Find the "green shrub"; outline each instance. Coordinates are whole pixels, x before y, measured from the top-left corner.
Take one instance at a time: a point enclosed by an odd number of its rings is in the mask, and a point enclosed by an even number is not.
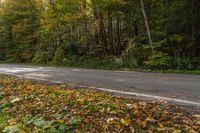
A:
[[[71,64],[71,60],[65,57],[65,58],[62,59],[62,63],[66,65],[70,65]]]
[[[40,50],[38,51],[37,51],[34,58],[33,58],[32,62],[37,64],[46,63],[44,64],[48,63],[49,60],[48,53]]]
[[[171,42],[180,43],[184,40],[184,37],[182,35],[174,34],[169,37],[169,38]]]
[[[63,47],[61,45],[57,50],[53,59],[52,64],[63,64],[63,59],[67,58],[65,56],[65,52]]]
[[[115,58],[114,62],[115,60],[114,65],[115,63],[118,68],[122,68],[124,64],[123,59],[121,58]]]
[[[166,69],[167,68],[170,66],[170,59],[171,59],[169,55],[165,53],[161,52],[156,52],[152,54],[151,54],[148,59],[148,61],[144,61],[144,65],[145,64],[149,67],[153,69],[158,68]]]
[[[192,61],[195,68],[194,69],[200,70],[200,58],[193,58]]]
[[[141,53],[145,53],[143,48],[142,45],[136,44],[132,41],[134,40],[130,40],[128,45],[126,49],[123,51],[122,56],[124,62],[124,66],[130,68],[137,68],[142,65],[146,55],[145,54],[141,54]]]
[[[184,56],[186,55],[181,56],[180,53],[176,53],[174,59],[174,65],[176,69],[185,70],[191,70],[195,68],[195,65],[193,64],[197,64],[196,65],[197,70],[200,63],[198,63],[198,60],[193,60],[188,57]]]

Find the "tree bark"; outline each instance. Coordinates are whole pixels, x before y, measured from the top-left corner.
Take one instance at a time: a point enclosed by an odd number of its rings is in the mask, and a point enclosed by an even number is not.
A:
[[[0,32],[0,58],[1,60],[4,56],[3,50],[5,49],[3,47],[2,36]]]
[[[195,34],[195,30],[194,17],[194,8],[195,4],[194,6],[194,0],[191,0],[191,39],[194,40],[195,39],[194,34]]]
[[[109,50],[110,54],[111,54],[115,53],[113,51],[113,20],[112,13],[112,9],[109,9],[108,12],[108,29],[109,43]]]
[[[90,50],[89,41],[89,36],[88,23],[88,17],[86,13],[87,7],[87,1],[86,0],[82,1],[84,2],[83,5],[84,13],[83,17],[84,15],[84,31],[86,35],[86,42],[87,50]]]
[[[103,19],[103,15],[102,14],[98,9],[95,4],[94,0],[92,0],[93,8],[93,12],[96,19],[98,23],[98,25],[100,37],[102,41],[106,51],[105,50],[106,54],[108,54],[108,50],[107,46],[108,48],[108,43],[106,34],[105,27]]]
[[[150,45],[151,43],[152,52],[154,52],[154,47],[153,49],[152,43],[153,43],[151,34],[150,30],[149,23],[145,9],[143,0],[140,0],[140,2],[143,14],[144,19],[147,32],[149,40]]]
[[[128,37],[131,38],[131,16],[129,12],[127,18],[128,30],[127,28],[128,32]]]
[[[139,31],[137,21],[134,22],[134,26],[135,36],[139,37],[137,36],[139,36]]]
[[[116,53],[118,54],[116,55],[119,55],[119,51],[121,46],[121,27],[120,23],[121,25],[120,20],[120,15],[119,17],[118,15],[116,24],[117,38],[117,46],[116,50],[117,49]]]

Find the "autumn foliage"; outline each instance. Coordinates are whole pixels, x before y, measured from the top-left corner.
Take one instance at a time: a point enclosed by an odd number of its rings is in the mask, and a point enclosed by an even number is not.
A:
[[[17,132],[22,133],[28,133],[33,132],[37,133],[68,132],[73,132],[77,133],[82,132],[114,132],[141,133],[146,132],[151,133],[155,132],[162,133],[170,132],[177,133],[183,132],[188,133],[196,133],[200,132],[200,120],[199,115],[189,115],[175,106],[163,105],[151,102],[144,102],[128,98],[121,98],[113,95],[84,88],[72,88],[66,85],[54,85],[50,83],[42,83],[14,78],[0,75],[0,130],[4,132],[11,133]]]

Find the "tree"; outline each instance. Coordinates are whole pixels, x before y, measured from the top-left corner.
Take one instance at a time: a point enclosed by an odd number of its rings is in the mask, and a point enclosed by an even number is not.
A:
[[[20,62],[49,63],[69,63],[74,64],[78,63],[87,65],[91,63],[92,65],[115,64],[110,66],[118,66],[117,62],[124,67],[145,67],[149,66],[164,69],[171,68],[198,68],[200,64],[199,60],[200,56],[200,33],[200,27],[199,23],[200,19],[200,4],[199,0],[178,0],[174,1],[166,0],[93,0],[7,0],[2,5],[0,12],[0,54],[2,60]],[[183,63],[185,67],[178,67]],[[94,63],[97,59],[98,63]],[[101,61],[104,63],[99,63]]]
[[[40,25],[40,18],[39,14],[40,10],[38,9],[39,7],[39,2],[41,1],[33,0],[23,0],[25,1],[18,0],[15,0],[11,1],[7,1],[4,8],[5,12],[2,17],[3,17],[2,25],[2,32],[4,33],[3,38],[9,41],[5,44],[8,49],[6,50],[7,56],[7,58],[9,58],[14,61],[30,62],[34,56],[35,52],[35,48],[37,44],[38,38],[38,29]]]
[[[148,20],[145,9],[143,0],[140,0],[140,2],[143,14],[144,19],[147,32],[149,40],[149,43],[152,45],[152,43],[153,43],[151,34]],[[152,54],[154,51],[153,45],[152,48]]]

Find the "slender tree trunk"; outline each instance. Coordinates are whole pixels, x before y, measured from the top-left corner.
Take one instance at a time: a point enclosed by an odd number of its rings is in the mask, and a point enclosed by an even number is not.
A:
[[[128,23],[127,22],[128,26],[128,37],[131,38],[131,16],[129,12],[128,15],[127,21]]]
[[[134,22],[134,26],[135,36],[139,37],[137,36],[139,36],[139,31],[137,21]]]
[[[108,54],[108,50],[107,46],[108,48],[108,43],[106,34],[105,27],[103,19],[103,15],[102,14],[98,9],[95,4],[94,0],[92,0],[93,8],[93,12],[96,19],[98,23],[99,33],[100,37],[102,41],[106,51],[105,50],[106,54]]]
[[[3,52],[4,48],[3,50],[3,45],[1,33],[0,34],[0,59],[2,59],[4,55]]]
[[[149,44],[150,42],[152,49],[153,54],[154,53],[154,49],[152,45],[152,43],[153,43],[151,34],[148,20],[147,15],[145,9],[143,0],[140,0],[140,2],[143,14],[144,19],[147,32],[149,40]]]
[[[191,0],[191,39],[194,40],[195,39],[194,34],[195,34],[195,30],[194,17],[194,5],[195,7],[194,3],[195,5],[194,0]]]
[[[95,44],[98,45],[99,45],[99,34],[97,33],[99,33],[97,28],[95,28]]]
[[[113,43],[113,47],[114,51],[113,49],[115,55],[117,55],[117,42],[116,38],[117,34],[117,29],[116,31],[117,27],[116,29],[117,23],[116,25],[117,21],[115,17],[113,20],[113,39],[114,37]]]
[[[107,37],[105,29],[105,27],[102,14],[103,13],[99,12],[99,21],[100,33],[102,40],[104,44],[105,50],[106,48],[106,52],[108,55],[108,44]]]
[[[83,6],[84,12],[84,31],[85,33],[83,34],[86,34],[86,42],[87,50],[89,50],[90,49],[89,44],[89,37],[88,24],[88,17],[86,13],[87,7],[87,0],[84,0]]]
[[[112,9],[109,9],[108,12],[108,29],[109,43],[109,50],[110,54],[111,54],[115,53],[113,51],[113,20],[112,13]]]
[[[166,38],[168,33],[167,21],[169,9],[168,6],[168,0],[163,1],[166,2],[164,3],[165,5],[164,9],[165,7],[164,14],[164,20],[166,21],[163,21],[164,29]]]
[[[117,55],[119,55],[119,51],[121,46],[121,29],[120,22],[120,18],[118,15],[116,24],[117,38],[117,53],[116,51]]]

